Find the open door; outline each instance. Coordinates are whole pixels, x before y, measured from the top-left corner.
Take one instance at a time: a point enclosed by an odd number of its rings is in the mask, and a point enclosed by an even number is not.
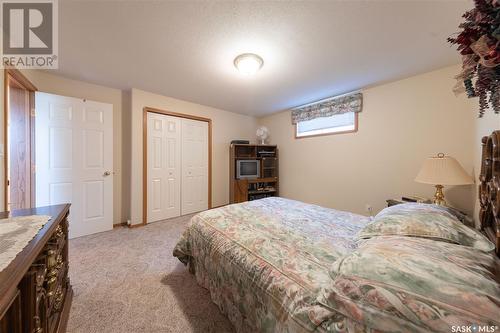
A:
[[[37,92],[36,97],[36,170],[37,174],[36,183],[36,206],[42,206],[68,203],[72,204],[69,217],[69,233],[71,238],[113,229],[113,122],[112,105],[81,99]]]
[[[33,118],[34,102],[36,87],[25,77],[18,70],[12,69],[6,69],[4,73],[5,77],[5,129],[5,163],[4,167],[5,173],[5,209],[8,210],[28,208],[35,206],[35,189],[34,150],[34,123]]]

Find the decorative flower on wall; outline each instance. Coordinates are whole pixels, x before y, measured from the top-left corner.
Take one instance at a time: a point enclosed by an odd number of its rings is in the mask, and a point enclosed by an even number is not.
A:
[[[474,97],[479,97],[479,117],[482,117],[485,111],[491,106],[495,113],[500,113],[500,0],[474,0],[475,8],[467,12],[463,16],[466,20],[458,26],[463,30],[456,36],[448,38],[448,42],[459,45],[457,49],[462,56],[463,63],[461,73],[456,76],[458,82],[454,89],[455,93],[466,92],[469,98]]]

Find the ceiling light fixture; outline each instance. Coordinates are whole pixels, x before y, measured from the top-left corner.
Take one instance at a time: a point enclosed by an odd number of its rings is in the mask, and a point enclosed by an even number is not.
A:
[[[256,73],[262,67],[264,62],[262,58],[256,54],[250,53],[244,53],[246,54],[241,54],[237,56],[234,60],[234,66],[242,73],[247,75],[251,75]]]

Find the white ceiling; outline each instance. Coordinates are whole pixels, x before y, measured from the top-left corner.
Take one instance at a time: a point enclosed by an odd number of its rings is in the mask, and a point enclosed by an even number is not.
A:
[[[263,2],[76,1],[60,0],[59,56],[60,64],[59,75],[122,89],[137,88],[189,101],[249,115],[263,115],[382,82],[416,74],[460,62],[456,50],[447,44],[446,38],[458,30],[462,12],[472,7],[471,1],[450,0],[442,1],[380,1]],[[264,60],[264,68],[254,76],[245,78],[233,68],[233,58],[243,52],[258,53]]]

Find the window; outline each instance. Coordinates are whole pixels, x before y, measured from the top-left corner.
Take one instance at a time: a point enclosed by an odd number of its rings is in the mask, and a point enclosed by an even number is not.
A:
[[[292,123],[296,125],[295,131],[296,131],[295,137],[297,138],[340,133],[357,132],[358,118],[357,113],[362,111],[362,92],[356,92],[326,99],[291,109],[291,117]]]
[[[357,131],[357,112],[346,112],[348,113],[338,114],[326,117],[321,117],[310,120],[296,122],[296,138],[311,136],[329,134],[353,132]]]

